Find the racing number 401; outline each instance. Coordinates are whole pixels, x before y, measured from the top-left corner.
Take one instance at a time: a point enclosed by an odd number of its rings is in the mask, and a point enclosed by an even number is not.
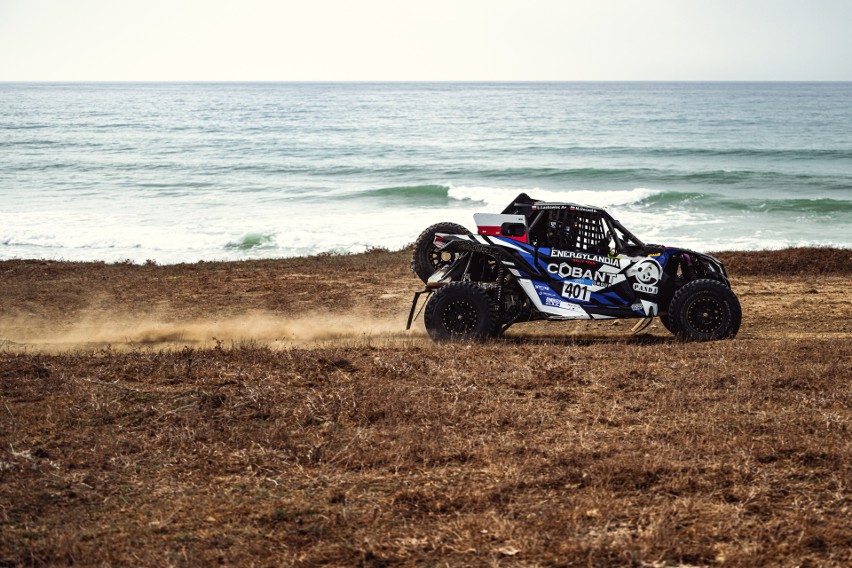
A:
[[[562,296],[566,298],[574,299],[582,301],[589,301],[590,295],[590,289],[584,285],[566,282],[563,289]]]

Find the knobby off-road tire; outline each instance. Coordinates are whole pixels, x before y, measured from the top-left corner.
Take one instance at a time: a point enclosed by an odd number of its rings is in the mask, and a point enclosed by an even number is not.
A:
[[[718,281],[709,279],[699,279],[686,283],[673,296],[668,313],[671,322],[674,322],[679,337],[686,340],[697,341],[709,341],[734,337],[738,331],[742,320],[741,306],[735,294],[724,284]]]
[[[464,282],[453,282],[438,289],[427,302],[424,312],[425,327],[431,338],[437,341],[484,341],[497,335],[499,330],[495,304],[485,291],[475,284]]]
[[[434,238],[436,233],[462,234],[467,235],[472,234],[464,227],[455,223],[443,222],[431,226],[424,230],[415,241],[412,266],[418,277],[425,283],[432,274],[439,269],[450,264],[456,260],[457,253],[442,252],[434,246]]]

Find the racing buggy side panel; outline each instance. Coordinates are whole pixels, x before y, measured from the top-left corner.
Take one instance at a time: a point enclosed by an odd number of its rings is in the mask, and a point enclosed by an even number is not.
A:
[[[483,283],[497,282],[501,268],[507,272],[506,276],[523,291],[533,307],[542,317],[533,316],[529,319],[597,319],[619,317],[647,317],[657,314],[660,285],[667,277],[659,261],[652,257],[618,257],[536,247],[505,237],[491,237],[480,235],[441,235],[441,249],[459,256],[460,260],[431,276],[429,284],[436,287],[451,281],[464,280]]]

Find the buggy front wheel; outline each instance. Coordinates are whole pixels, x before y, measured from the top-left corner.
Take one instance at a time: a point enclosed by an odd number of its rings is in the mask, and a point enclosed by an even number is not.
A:
[[[674,294],[667,315],[676,328],[678,336],[683,339],[695,341],[708,341],[734,337],[739,329],[742,317],[741,307],[736,296],[728,286],[716,280],[706,279],[698,279],[687,283]]]

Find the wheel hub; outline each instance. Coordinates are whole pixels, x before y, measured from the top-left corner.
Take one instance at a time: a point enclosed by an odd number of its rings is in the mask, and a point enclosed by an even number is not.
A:
[[[725,309],[721,302],[714,298],[705,297],[696,299],[687,309],[687,319],[691,327],[700,333],[711,333],[719,329],[723,325],[725,314]]]
[[[442,268],[452,263],[455,257],[454,253],[443,251],[433,250],[430,256],[431,263],[434,269],[437,270]]]
[[[441,320],[445,329],[451,333],[461,335],[466,333],[474,329],[477,322],[477,311],[475,306],[469,301],[465,299],[455,299],[447,304],[443,311]]]

